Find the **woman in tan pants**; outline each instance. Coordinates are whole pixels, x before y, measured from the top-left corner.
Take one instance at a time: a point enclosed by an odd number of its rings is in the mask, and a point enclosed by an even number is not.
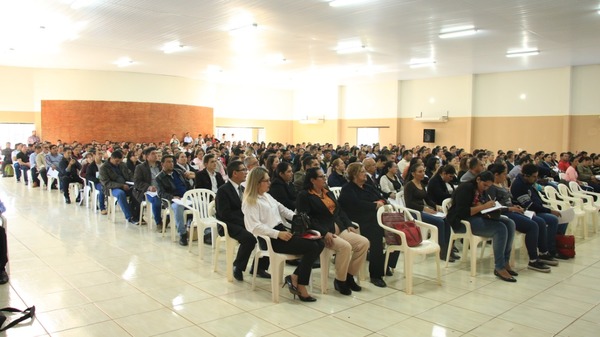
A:
[[[313,227],[321,233],[326,247],[336,252],[336,278],[333,285],[341,294],[349,295],[354,291],[360,291],[361,287],[355,282],[354,278],[364,263],[369,246],[369,240],[357,233],[357,229],[339,206],[332,192],[327,189],[326,182],[326,177],[320,168],[311,168],[306,171],[303,191],[299,193],[297,200],[297,211],[307,213],[313,222]]]

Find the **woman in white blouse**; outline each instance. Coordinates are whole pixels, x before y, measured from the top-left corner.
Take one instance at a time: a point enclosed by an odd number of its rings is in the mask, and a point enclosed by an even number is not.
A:
[[[397,193],[401,191],[402,185],[397,177],[398,169],[397,165],[394,161],[389,161],[385,163],[382,171],[382,175],[380,179],[380,185],[382,192],[390,194],[390,198],[395,198]]]
[[[285,281],[294,297],[297,295],[302,302],[313,302],[317,300],[309,295],[306,287],[309,283],[313,263],[318,259],[324,247],[323,240],[311,240],[293,236],[283,224],[283,218],[292,219],[294,212],[286,208],[267,193],[270,186],[270,178],[267,170],[261,167],[257,167],[248,173],[247,185],[243,197],[242,208],[246,230],[255,235],[264,235],[270,237],[273,250],[278,253],[302,255],[301,261],[292,275],[286,276]]]

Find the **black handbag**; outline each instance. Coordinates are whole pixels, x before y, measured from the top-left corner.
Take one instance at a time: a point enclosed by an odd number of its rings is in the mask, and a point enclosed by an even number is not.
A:
[[[294,215],[291,221],[292,229],[292,234],[295,236],[301,236],[308,231],[311,227],[311,220],[307,213],[303,212]]]

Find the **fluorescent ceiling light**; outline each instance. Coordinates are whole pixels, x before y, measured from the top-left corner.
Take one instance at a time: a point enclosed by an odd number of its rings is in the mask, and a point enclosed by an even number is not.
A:
[[[417,68],[433,66],[436,64],[436,61],[432,59],[412,59],[409,64],[410,68]]]
[[[507,51],[506,56],[507,57],[515,57],[530,56],[537,55],[540,53],[539,49],[520,49],[516,50],[511,50]]]
[[[255,33],[258,29],[258,24],[256,23],[249,23],[251,24],[246,24],[234,27],[229,29],[229,34],[233,35],[242,34]]]
[[[338,54],[346,54],[362,52],[366,51],[370,51],[370,48],[366,47],[360,40],[356,39],[350,39],[352,40],[348,40],[339,42],[335,49]]]
[[[330,1],[329,4],[332,7],[338,7],[349,6],[358,4],[369,1],[370,0],[332,0],[334,1]]]
[[[134,62],[133,60],[127,57],[123,57],[114,62],[112,63],[120,67],[125,67],[133,64]]]
[[[178,41],[170,41],[172,42],[165,43],[161,49],[163,52],[167,54],[177,52],[186,49],[186,46],[182,44]]]
[[[439,38],[445,39],[448,38],[453,38],[466,36],[473,35],[479,31],[472,26],[468,26],[470,27],[462,27],[451,29],[446,30],[442,30],[439,35]]]

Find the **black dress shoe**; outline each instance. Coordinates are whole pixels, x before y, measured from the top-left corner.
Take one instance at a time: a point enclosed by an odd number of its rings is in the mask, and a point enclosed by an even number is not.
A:
[[[260,268],[257,272],[256,276],[261,277],[259,278],[271,279],[271,275],[266,271],[264,270],[260,270]],[[250,274],[253,274],[253,269],[251,269],[250,272]]]
[[[188,244],[188,237],[187,233],[185,234],[180,235],[180,237],[179,244],[183,246],[187,246]]]
[[[393,276],[393,272],[391,268],[389,267],[387,267],[386,272],[386,276]]]
[[[461,257],[457,254],[455,252],[451,252],[451,253],[450,257],[455,260],[459,260]]]
[[[71,204],[71,202],[70,198],[65,198],[65,203],[67,204]]]
[[[511,269],[506,269],[508,273],[512,276],[518,276],[519,274],[515,271]]]
[[[494,270],[494,275],[501,279],[502,280],[506,282],[509,282],[513,283],[518,281],[513,277],[512,276],[508,278],[501,276],[497,270]]]
[[[370,280],[372,284],[376,285],[375,286],[383,288],[387,286],[385,282],[382,278],[371,278]]]
[[[354,291],[358,292],[362,290],[362,287],[358,285],[355,281],[354,276],[350,274],[347,274],[347,277],[346,282],[349,288],[353,291]]]
[[[334,286],[335,290],[339,291],[342,295],[351,295],[352,293],[352,291],[348,285],[346,281],[342,281],[335,279],[334,282]]]
[[[2,270],[0,273],[0,284],[4,284],[8,283],[9,279],[9,278],[5,270]]]
[[[235,279],[239,281],[243,281],[243,271],[240,269],[234,266],[233,271],[233,276]]]

